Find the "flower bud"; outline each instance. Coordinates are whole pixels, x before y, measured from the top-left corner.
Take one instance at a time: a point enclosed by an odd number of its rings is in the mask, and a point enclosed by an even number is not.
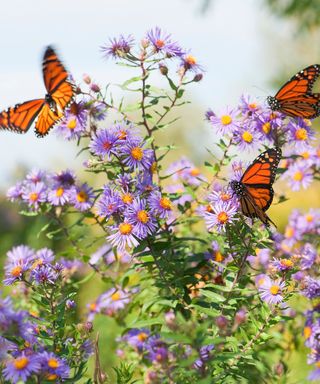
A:
[[[99,85],[95,84],[97,83],[92,83],[90,87],[91,90],[96,93],[100,92],[100,88]]]
[[[193,80],[194,82],[198,82],[202,80],[203,76],[203,74],[201,73],[199,73],[195,75]]]
[[[87,74],[83,74],[83,81],[87,84],[89,85],[91,83],[91,79],[89,75]]]
[[[168,74],[168,67],[162,63],[160,63],[159,66],[160,73],[165,76]]]
[[[240,309],[240,310],[236,312],[235,317],[235,324],[239,325],[243,323],[247,320],[247,313],[245,309]]]
[[[147,39],[143,39],[142,38],[141,43],[142,48],[146,49],[149,45],[149,40]]]
[[[228,325],[228,321],[226,317],[221,315],[222,316],[218,316],[215,320],[215,322],[219,329],[222,330],[226,329],[226,328]]]

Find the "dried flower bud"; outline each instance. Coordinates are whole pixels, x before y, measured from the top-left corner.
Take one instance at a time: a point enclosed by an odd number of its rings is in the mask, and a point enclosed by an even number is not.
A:
[[[165,76],[168,74],[168,67],[162,63],[160,63],[159,66],[160,73]]]
[[[99,85],[95,84],[97,83],[92,83],[90,87],[90,88],[92,91],[97,93],[100,92],[100,88]]]
[[[201,73],[199,73],[195,75],[193,80],[194,82],[198,82],[202,80],[203,76],[203,74]]]
[[[89,75],[87,74],[83,74],[83,81],[87,84],[89,85],[91,83],[91,79]]]

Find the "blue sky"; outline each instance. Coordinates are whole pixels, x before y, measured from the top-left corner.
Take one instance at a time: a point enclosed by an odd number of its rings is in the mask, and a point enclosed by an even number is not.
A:
[[[110,82],[116,83],[126,80],[126,73],[112,62],[102,59],[99,47],[111,37],[120,34],[132,34],[138,38],[142,37],[146,30],[157,25],[173,35],[174,39],[186,48],[190,48],[206,70],[205,79],[194,88],[193,98],[203,107],[203,112],[210,107],[215,109],[227,104],[235,103],[241,93],[246,92],[264,98],[269,92],[268,81],[275,67],[275,58],[267,55],[268,32],[272,31],[274,23],[258,1],[250,0],[243,1],[233,0],[214,0],[213,5],[205,15],[201,15],[198,11],[200,0],[164,0],[160,2],[145,0],[62,0],[48,1],[28,0],[9,0],[2,5],[0,32],[1,59],[0,64],[0,108],[3,109],[18,102],[44,96],[44,89],[42,81],[41,62],[44,47],[49,44],[54,44],[67,67],[76,79],[81,79],[83,73],[89,73],[93,79],[104,84]],[[3,188],[12,182],[12,174],[18,165],[51,169],[76,166],[80,161],[74,159],[77,150],[74,144],[64,142],[51,134],[43,139],[37,139],[31,129],[25,136],[3,131],[0,132],[1,159],[0,166],[0,181]],[[203,116],[199,116],[199,125],[203,120]]]

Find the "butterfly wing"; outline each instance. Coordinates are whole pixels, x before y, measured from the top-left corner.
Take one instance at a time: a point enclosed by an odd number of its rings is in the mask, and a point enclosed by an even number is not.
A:
[[[45,86],[48,93],[46,97],[46,104],[45,106],[39,115],[35,128],[37,136],[45,136],[49,131],[63,116],[64,111],[74,97],[74,87],[71,83],[67,81],[69,75],[65,68],[57,56],[53,48],[49,46],[45,52],[43,60],[43,74]]]
[[[280,110],[287,115],[293,117],[300,117],[310,119],[317,118],[320,114],[320,94],[313,94],[311,95],[304,95],[297,97],[292,98],[285,101],[280,102]]]
[[[268,226],[270,221],[274,226],[276,226],[264,211],[264,210],[257,205],[256,201],[249,192],[243,195],[240,199],[240,205],[242,213],[246,216],[252,219],[257,218],[261,220],[266,226]]]
[[[45,104],[45,99],[35,99],[11,107],[4,111],[0,113],[0,128],[14,131],[18,133],[23,133],[27,132],[30,127]]]

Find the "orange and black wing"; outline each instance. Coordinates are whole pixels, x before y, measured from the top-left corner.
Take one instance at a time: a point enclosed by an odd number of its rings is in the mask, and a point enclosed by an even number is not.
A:
[[[293,97],[285,101],[280,102],[280,111],[291,117],[300,117],[308,119],[312,119],[318,117],[320,114],[320,94],[316,93],[317,94],[306,95],[302,95],[297,97]]]
[[[39,136],[43,136],[47,134],[52,127],[63,117],[63,113],[66,108],[74,97],[74,86],[67,80],[69,76],[65,68],[57,56],[53,48],[49,46],[45,52],[43,60],[43,74],[45,86],[48,93],[46,103],[37,120],[35,127],[36,134]]]
[[[0,128],[14,131],[18,133],[24,133],[28,131],[33,122],[41,111],[45,104],[45,99],[36,99],[34,100],[28,101],[21,104],[18,104],[0,113]]]
[[[256,201],[254,197],[249,192],[240,198],[240,204],[242,213],[246,216],[253,219],[253,218],[257,218],[261,220],[266,226],[268,226],[270,221],[274,226],[276,226],[268,216],[265,212],[264,209],[258,206]]]
[[[315,64],[310,66],[309,66],[299,72],[292,77],[287,83],[282,86],[275,96],[276,99],[280,102],[299,97],[307,94],[311,94],[313,86],[320,74],[320,64]]]

